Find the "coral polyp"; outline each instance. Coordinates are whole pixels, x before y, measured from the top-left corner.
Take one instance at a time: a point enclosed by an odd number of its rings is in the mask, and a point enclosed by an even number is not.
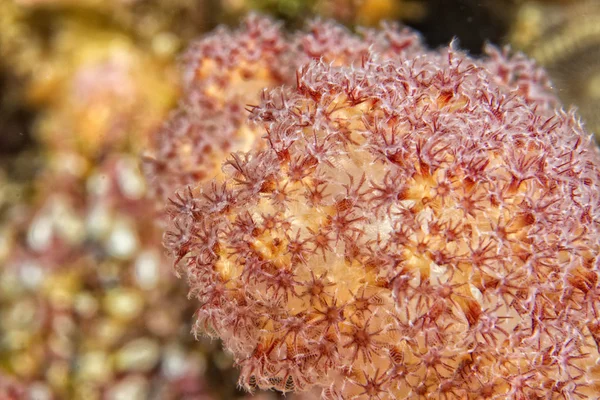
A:
[[[287,35],[279,24],[267,18],[256,15],[252,15],[245,19],[240,29],[230,30],[222,27],[191,45],[183,57],[183,85],[184,94],[177,110],[163,129],[158,132],[146,155],[145,168],[156,196],[165,198],[179,187],[205,181],[221,173],[220,165],[229,153],[261,148],[263,142],[259,139],[263,133],[248,124],[246,105],[259,103],[262,90],[294,83],[296,69],[314,59],[322,58],[326,62],[342,65],[358,63],[368,54],[370,45],[376,48],[384,55],[416,53],[420,50],[420,42],[416,34],[389,28],[382,31],[366,30],[363,38],[356,37],[342,27],[330,22],[317,22],[310,24],[305,32]]]
[[[510,59],[493,49],[489,59],[476,61],[451,46],[439,51],[386,52],[384,47],[371,46],[365,55],[351,62],[309,59],[297,69],[295,82],[263,92],[257,105],[250,107],[248,126],[260,133],[252,149],[229,156],[216,180],[200,181],[172,196],[167,212],[171,223],[164,242],[199,303],[196,331],[221,338],[241,369],[240,384],[250,391],[257,388],[299,392],[320,386],[326,399],[491,398],[531,399],[587,398],[600,390],[598,315],[600,311],[599,258],[600,155],[574,113],[552,108],[556,100],[544,91],[545,79],[522,59]],[[361,38],[347,36],[368,43],[369,33]],[[397,39],[412,34],[395,31]]]

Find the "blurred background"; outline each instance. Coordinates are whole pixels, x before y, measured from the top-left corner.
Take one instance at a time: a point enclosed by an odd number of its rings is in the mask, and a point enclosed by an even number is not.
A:
[[[576,106],[590,132],[600,131],[600,0],[119,0],[0,0],[0,399],[193,399],[278,398],[277,393],[246,394],[236,390],[237,374],[228,355],[223,353],[219,342],[190,335],[195,303],[187,300],[186,284],[175,277],[163,252],[156,208],[147,195],[147,186],[139,167],[139,157],[147,141],[176,104],[180,91],[177,57],[190,41],[220,24],[236,25],[240,18],[253,9],[283,20],[288,29],[295,29],[314,16],[333,18],[351,27],[359,25],[377,26],[383,18],[399,21],[418,30],[431,47],[443,46],[456,36],[461,46],[476,56],[488,42],[521,50],[546,67],[566,108]],[[301,398],[318,398],[318,394],[308,394]]]

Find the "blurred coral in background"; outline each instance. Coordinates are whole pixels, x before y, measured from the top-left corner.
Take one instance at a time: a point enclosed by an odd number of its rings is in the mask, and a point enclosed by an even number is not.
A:
[[[222,5],[230,18],[241,16],[252,10],[272,13],[278,17],[302,23],[307,17],[318,15],[322,17],[335,19],[346,24],[370,25],[377,25],[382,20],[392,20],[417,21],[423,18],[427,12],[427,2],[423,0],[223,0]]]
[[[520,5],[514,19],[509,37],[509,42],[530,55],[546,68],[551,76],[559,95],[564,103],[576,105],[581,115],[588,124],[589,129],[598,135],[600,131],[600,31],[597,26],[600,15],[600,2],[593,0],[528,1]]]
[[[186,36],[203,30],[202,13],[184,13],[185,19],[173,12],[164,14],[157,4],[147,4],[147,14],[139,14],[141,4],[112,3],[80,4],[64,2],[2,2],[3,58],[8,75],[19,79],[25,89],[18,99],[38,111],[30,130],[37,146],[12,157],[11,165],[34,164],[27,181],[9,167],[4,174],[2,221],[0,237],[0,323],[3,327],[0,345],[0,366],[13,388],[6,396],[36,399],[121,399],[232,398],[235,394],[235,378],[227,385],[207,387],[207,378],[216,373],[225,382],[229,363],[216,342],[196,342],[189,332],[194,305],[186,301],[185,290],[174,277],[161,248],[154,204],[146,199],[147,185],[139,170],[139,154],[175,102],[179,85],[173,60]],[[199,2],[189,2],[179,13],[191,7],[199,12]],[[173,11],[177,2],[162,2]]]
[[[193,312],[165,264],[160,248],[160,233],[152,221],[153,207],[144,197],[145,185],[138,171],[136,157],[115,153],[96,166],[86,179],[47,175],[35,190],[36,198],[30,207],[12,210],[12,222],[3,228],[3,243],[8,252],[3,258],[2,285],[0,300],[3,331],[2,344],[2,365],[27,385],[31,398],[148,398],[152,392],[159,398],[176,398],[207,393],[203,378],[208,360],[202,345],[191,342],[186,321]]]

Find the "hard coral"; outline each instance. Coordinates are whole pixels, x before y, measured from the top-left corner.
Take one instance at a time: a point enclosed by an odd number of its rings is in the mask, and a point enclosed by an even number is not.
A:
[[[233,153],[224,164],[220,178],[183,189],[171,198],[168,214],[172,223],[164,241],[201,305],[197,312],[197,331],[220,337],[241,368],[240,384],[250,390],[258,388],[298,391],[321,386],[323,398],[357,399],[454,398],[587,398],[600,391],[599,349],[600,344],[599,221],[600,155],[574,114],[551,108],[555,99],[544,91],[545,77],[522,60],[510,60],[497,51],[485,61],[474,60],[451,47],[433,53],[413,43],[412,52],[386,51],[412,34],[388,29],[384,35],[367,31],[361,39],[345,32],[346,38],[372,46],[368,53],[346,60],[301,59],[294,83],[263,92],[259,105],[251,107],[250,122],[241,122],[263,136],[248,151]],[[199,149],[188,145],[184,151],[193,153]]]

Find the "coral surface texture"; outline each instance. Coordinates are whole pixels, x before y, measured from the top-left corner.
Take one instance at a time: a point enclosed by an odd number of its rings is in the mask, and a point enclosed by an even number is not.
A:
[[[392,26],[353,34],[331,23],[315,22],[304,32],[287,35],[270,21],[251,16],[239,31],[220,30],[196,44],[186,56],[185,82],[188,92],[172,122],[159,133],[145,166],[157,194],[172,193],[167,207],[168,227],[164,242],[175,261],[177,271],[188,280],[191,296],[200,302],[196,315],[196,331],[220,338],[241,369],[240,384],[250,391],[257,388],[299,392],[318,387],[324,399],[560,399],[595,398],[600,391],[599,347],[600,343],[600,154],[574,113],[563,111],[551,93],[544,73],[523,57],[488,47],[484,59],[473,59],[451,45],[435,51],[424,47],[415,33]]]

